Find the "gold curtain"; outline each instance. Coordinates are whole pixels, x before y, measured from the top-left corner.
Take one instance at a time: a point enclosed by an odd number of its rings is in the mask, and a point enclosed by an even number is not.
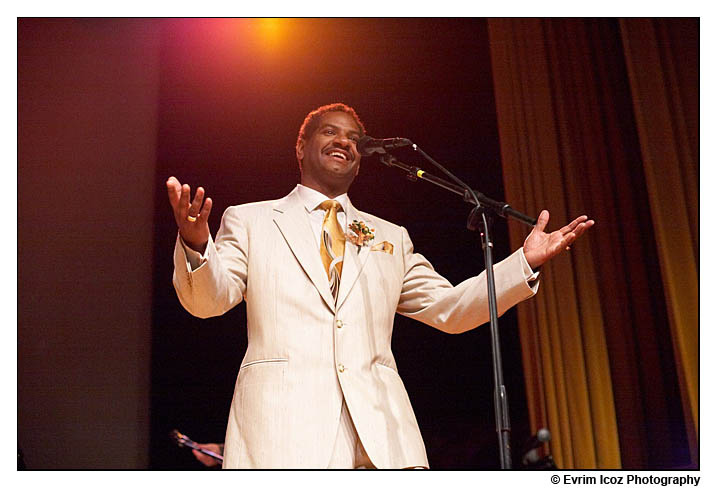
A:
[[[545,425],[552,432],[551,453],[560,468],[617,468],[621,466],[607,351],[593,256],[590,241],[583,241],[569,254],[564,254],[544,267],[539,296],[518,308],[520,330],[531,426],[533,431]],[[583,213],[586,208],[582,193],[572,184],[582,178],[575,167],[562,163],[561,155],[574,149],[561,145],[562,133],[569,129],[555,124],[562,106],[551,94],[548,53],[544,44],[541,21],[529,19],[489,19],[489,30],[503,165],[506,200],[515,207],[536,214],[550,202],[550,224],[566,223],[570,217]],[[512,222],[509,227],[512,248],[521,246],[527,230]]]
[[[645,174],[648,187],[652,221],[655,229],[662,275],[678,369],[684,407],[694,460],[697,460],[698,413],[698,170],[698,110],[694,87],[698,86],[698,66],[695,49],[689,44],[697,33],[697,21],[693,19],[629,19],[620,21],[622,39],[624,45]]]
[[[695,422],[697,405],[697,168],[697,83],[691,76],[691,62],[679,58],[681,52],[697,53],[695,19],[684,22],[604,19],[489,19],[488,24],[506,201],[532,215],[547,207],[551,213],[549,229],[556,229],[577,215],[588,214],[598,223],[577,245],[544,267],[538,297],[517,307],[531,428],[548,427],[552,433],[550,451],[560,468],[664,468],[693,466],[697,463]],[[527,230],[515,223],[509,223],[511,247],[520,246]]]

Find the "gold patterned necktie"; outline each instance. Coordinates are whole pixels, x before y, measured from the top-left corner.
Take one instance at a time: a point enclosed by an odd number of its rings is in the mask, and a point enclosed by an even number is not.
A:
[[[342,269],[345,241],[345,237],[341,227],[338,222],[337,213],[341,206],[336,200],[328,200],[321,203],[319,207],[326,212],[323,222],[320,243],[320,253],[323,264],[329,280],[330,289],[336,303]]]

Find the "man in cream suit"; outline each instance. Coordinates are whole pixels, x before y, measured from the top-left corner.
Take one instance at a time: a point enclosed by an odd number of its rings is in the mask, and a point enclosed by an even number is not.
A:
[[[463,333],[489,320],[484,272],[453,287],[422,255],[415,253],[406,229],[354,208],[346,192],[359,171],[360,159],[355,143],[366,132],[354,110],[340,103],[319,108],[308,115],[300,131],[296,151],[301,171],[301,184],[283,199],[228,207],[215,240],[207,223],[212,204],[200,186],[190,202],[190,187],[171,176],[166,184],[179,231],[174,255],[175,269],[173,280],[180,302],[193,315],[204,318],[223,314],[243,300],[247,303],[248,347],[237,377],[225,439],[224,468],[396,468],[429,467],[423,440],[391,350],[393,319],[397,312],[450,333]],[[563,250],[594,223],[583,216],[553,234],[543,233],[549,214],[545,210],[523,247],[495,266],[499,314],[537,292],[537,267]]]

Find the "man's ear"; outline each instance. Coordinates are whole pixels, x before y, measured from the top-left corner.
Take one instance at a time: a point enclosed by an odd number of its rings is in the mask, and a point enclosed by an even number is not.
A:
[[[300,170],[301,170],[304,153],[305,141],[302,139],[300,139],[297,144],[296,149],[296,156],[299,164]]]

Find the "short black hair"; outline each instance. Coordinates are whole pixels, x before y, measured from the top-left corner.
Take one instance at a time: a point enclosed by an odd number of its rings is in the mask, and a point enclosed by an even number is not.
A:
[[[307,141],[314,133],[318,128],[321,116],[328,112],[335,111],[344,112],[352,116],[359,127],[360,131],[360,138],[366,134],[365,129],[355,110],[351,107],[342,103],[334,103],[322,106],[310,112],[305,118],[300,128],[297,140],[296,147],[298,149],[300,140]]]

